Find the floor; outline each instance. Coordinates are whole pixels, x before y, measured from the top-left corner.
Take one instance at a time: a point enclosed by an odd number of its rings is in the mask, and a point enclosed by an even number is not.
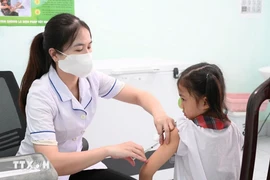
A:
[[[254,172],[253,179],[256,180],[266,180],[268,169],[270,158],[270,137],[268,136],[263,136],[258,138],[257,150],[256,157]]]
[[[268,169],[270,158],[270,137],[268,136],[260,136],[258,139],[257,151],[255,165],[253,177],[253,180],[266,180]],[[173,169],[165,169],[167,170],[163,170],[159,171],[154,175],[153,180],[158,180],[173,179]],[[134,175],[136,176],[131,176],[133,177],[137,179],[138,179],[138,175]]]

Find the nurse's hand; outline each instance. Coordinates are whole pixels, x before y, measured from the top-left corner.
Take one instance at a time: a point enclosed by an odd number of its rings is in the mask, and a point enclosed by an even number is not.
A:
[[[143,147],[132,142],[126,142],[121,144],[109,146],[108,145],[107,149],[110,156],[115,159],[119,159],[121,158],[125,159],[133,166],[135,166],[135,162],[134,159],[137,159],[143,162],[146,162],[147,160],[144,151]]]
[[[163,144],[164,140],[163,132],[165,132],[165,143],[168,144],[169,144],[170,140],[170,132],[174,129],[175,125],[175,121],[171,118],[165,114],[163,114],[154,117],[154,122],[158,133],[160,137],[159,140],[160,144]]]

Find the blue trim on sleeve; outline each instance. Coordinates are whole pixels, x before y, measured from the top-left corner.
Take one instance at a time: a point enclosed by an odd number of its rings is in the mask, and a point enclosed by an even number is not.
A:
[[[29,134],[33,134],[44,133],[55,133],[55,131],[38,131],[36,132],[32,132]]]
[[[102,97],[102,98],[107,96],[113,89],[115,86],[117,79],[115,79],[115,81],[112,87],[108,92],[108,93],[100,97]]]

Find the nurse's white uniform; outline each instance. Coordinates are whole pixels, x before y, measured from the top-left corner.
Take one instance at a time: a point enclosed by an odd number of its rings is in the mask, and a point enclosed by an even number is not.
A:
[[[87,127],[93,119],[96,110],[97,102],[97,98],[101,97],[104,98],[112,98],[118,94],[124,86],[124,83],[114,78],[97,71],[93,70],[87,78],[79,78],[79,88],[80,102],[76,99],[65,84],[61,80],[52,66],[48,73],[44,75],[39,79],[34,81],[30,89],[27,97],[26,112],[27,127],[25,137],[21,144],[17,155],[21,155],[34,153],[33,143],[35,144],[54,145],[52,144],[58,145],[59,152],[70,152],[81,151],[82,147],[82,137]],[[98,163],[86,169],[106,169],[107,167],[101,162]],[[70,176],[62,176],[58,179],[65,180]]]

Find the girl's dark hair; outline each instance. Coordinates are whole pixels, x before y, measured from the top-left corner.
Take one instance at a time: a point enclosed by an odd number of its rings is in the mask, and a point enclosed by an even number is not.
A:
[[[218,66],[214,64],[203,63],[199,63],[191,66],[186,69],[182,72],[180,77],[177,82],[177,86],[181,85],[186,88],[191,95],[192,95],[198,102],[199,98],[206,97],[209,106],[209,110],[206,113],[214,114],[217,118],[224,119],[226,118],[226,114],[222,110],[228,111],[224,101],[225,97],[225,85],[224,78],[222,72]]]
[[[83,27],[90,31],[90,37],[92,37],[90,29],[86,23],[75,16],[67,13],[63,13],[55,16],[50,19],[46,24],[44,32],[36,35],[33,40],[30,48],[30,52],[28,64],[25,72],[21,82],[21,87],[19,98],[19,104],[21,109],[24,114],[25,110],[27,95],[29,90],[34,80],[41,78],[41,76],[48,72],[51,65],[55,68],[55,63],[52,59],[48,52],[51,47],[60,51],[63,51],[64,46],[70,47],[77,35],[79,30]]]

